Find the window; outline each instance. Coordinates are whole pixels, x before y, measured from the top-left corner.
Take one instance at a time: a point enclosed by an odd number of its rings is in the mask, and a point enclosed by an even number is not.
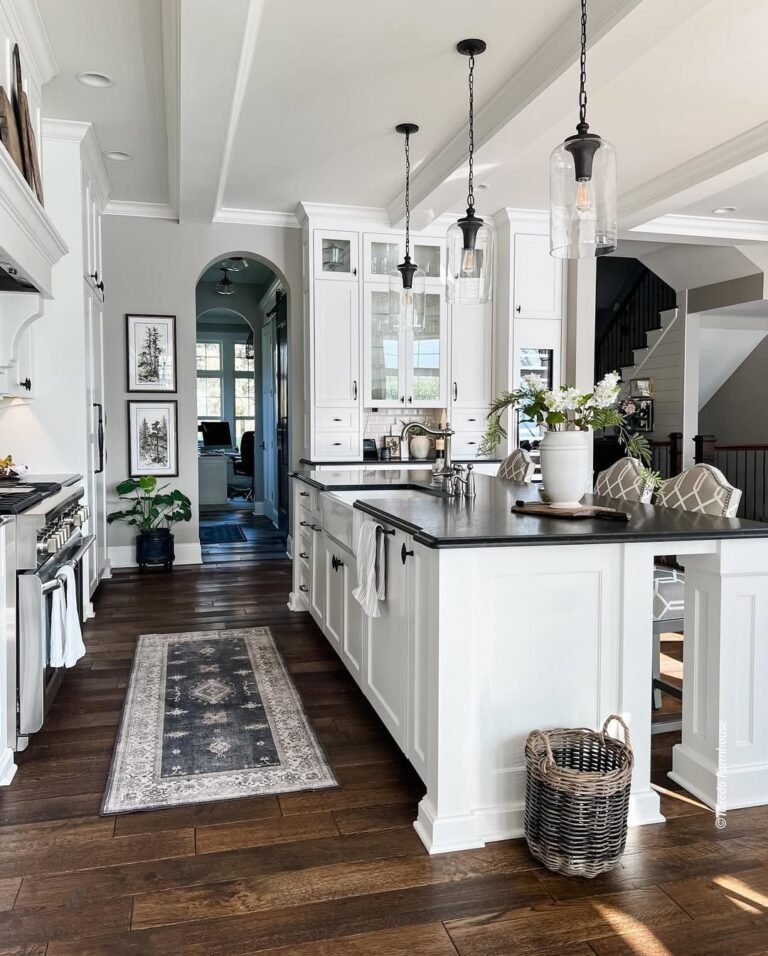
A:
[[[222,342],[197,342],[196,347],[197,369],[197,412],[198,420],[222,420]]]
[[[252,350],[249,358],[248,349],[245,343],[234,343],[234,401],[235,423],[235,439],[237,446],[241,447],[241,440],[244,432],[254,430],[255,404],[254,377],[254,360]]]

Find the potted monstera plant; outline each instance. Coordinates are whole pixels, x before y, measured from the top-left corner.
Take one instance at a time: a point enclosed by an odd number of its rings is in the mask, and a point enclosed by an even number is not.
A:
[[[130,507],[110,513],[107,519],[110,524],[115,521],[122,521],[137,528],[139,532],[136,541],[136,561],[142,571],[148,565],[163,565],[167,570],[171,570],[175,557],[174,548],[174,537],[170,529],[177,522],[192,520],[191,500],[176,489],[167,492],[168,484],[157,487],[157,478],[153,476],[142,476],[138,478],[129,478],[117,485],[116,490],[121,500],[130,503]]]

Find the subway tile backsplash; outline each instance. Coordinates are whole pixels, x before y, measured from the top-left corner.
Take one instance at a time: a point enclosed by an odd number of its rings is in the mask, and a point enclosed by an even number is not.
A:
[[[376,409],[366,408],[363,413],[364,417],[364,437],[376,439],[377,447],[381,447],[382,439],[385,435],[399,434],[403,427],[403,421],[409,422],[416,421],[424,423],[431,421],[438,427],[444,410],[438,409],[392,409],[386,408]]]

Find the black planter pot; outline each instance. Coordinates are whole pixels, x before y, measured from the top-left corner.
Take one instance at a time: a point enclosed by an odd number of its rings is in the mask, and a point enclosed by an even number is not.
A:
[[[174,537],[169,529],[158,529],[140,533],[136,540],[136,561],[142,571],[149,565],[162,565],[167,570],[172,570],[172,566],[175,559],[174,544]]]

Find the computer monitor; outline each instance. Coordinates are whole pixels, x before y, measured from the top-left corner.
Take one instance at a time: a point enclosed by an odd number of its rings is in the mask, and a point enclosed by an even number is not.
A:
[[[203,441],[203,447],[207,449],[214,448],[233,448],[230,426],[227,421],[204,421],[200,423]]]

